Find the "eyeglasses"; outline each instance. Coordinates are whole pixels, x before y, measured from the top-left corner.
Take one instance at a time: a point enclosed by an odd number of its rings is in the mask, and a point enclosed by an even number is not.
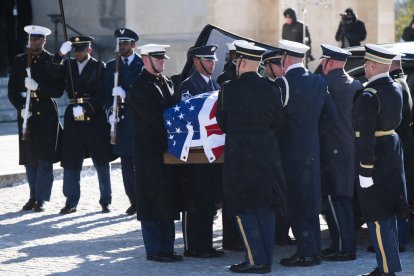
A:
[[[237,59],[232,60],[232,63],[236,65],[239,59],[240,58],[235,58]]]

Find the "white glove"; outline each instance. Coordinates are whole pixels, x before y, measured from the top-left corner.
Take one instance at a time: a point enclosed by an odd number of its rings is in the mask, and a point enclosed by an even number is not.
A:
[[[74,107],[73,108],[73,116],[76,117],[74,118],[79,117],[84,115],[83,108],[80,106],[76,106]]]
[[[72,43],[69,41],[67,41],[63,43],[60,48],[60,52],[62,55],[66,55],[67,53],[71,51],[72,47]]]
[[[23,119],[25,118],[26,111],[25,113],[25,111],[27,110],[23,109],[22,109],[20,114]],[[29,110],[28,112],[27,119],[31,117],[32,114]]]
[[[26,77],[25,80],[25,87],[30,90],[32,91],[36,91],[38,87],[38,84],[34,79]]]
[[[367,188],[372,187],[370,186],[374,185],[374,183],[372,177],[366,177],[359,175],[359,180],[361,188]]]
[[[123,90],[122,87],[114,87],[112,91],[112,96],[118,96],[122,98],[123,99],[125,99],[126,95],[124,88]]]
[[[112,114],[111,114],[108,119],[108,122],[111,124],[117,123],[119,122],[119,118],[114,118],[116,117]]]

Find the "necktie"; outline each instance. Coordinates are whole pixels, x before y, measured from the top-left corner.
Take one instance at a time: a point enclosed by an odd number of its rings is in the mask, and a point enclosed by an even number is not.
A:
[[[129,59],[125,58],[123,60],[124,65],[128,66],[128,60]]]
[[[208,83],[208,85],[210,89],[210,91],[214,91],[215,89],[211,78]]]

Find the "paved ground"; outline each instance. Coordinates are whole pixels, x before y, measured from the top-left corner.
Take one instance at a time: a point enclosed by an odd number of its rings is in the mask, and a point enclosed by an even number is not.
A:
[[[29,191],[22,168],[17,165],[17,137],[13,124],[0,124],[0,188],[0,214],[0,275],[117,275],[232,275],[228,270],[229,265],[240,261],[243,257],[242,253],[227,252],[225,257],[218,259],[198,259],[186,258],[182,263],[164,264],[146,261],[140,224],[135,217],[127,216],[124,213],[128,206],[128,201],[124,193],[120,170],[115,163],[111,171],[113,195],[112,213],[101,214],[99,203],[99,191],[96,175],[93,169],[86,167],[83,173],[81,188],[82,196],[76,213],[64,216],[57,214],[66,202],[62,194],[61,174],[57,170],[50,203],[46,205],[47,210],[43,213],[24,212],[20,210],[28,198]],[[376,266],[374,255],[363,250],[369,242],[366,229],[358,232],[358,259],[352,262],[338,263],[323,262],[320,266],[309,268],[285,268],[278,264],[280,259],[291,255],[296,249],[292,246],[274,248],[273,271],[271,275],[356,275],[370,271]],[[410,244],[407,252],[402,254],[401,258],[404,271],[398,275],[414,275],[414,246]],[[216,247],[220,247],[222,231],[220,214],[214,225],[214,239]],[[183,242],[180,222],[176,222],[176,252],[183,253]],[[329,242],[326,225],[322,223],[324,246]]]

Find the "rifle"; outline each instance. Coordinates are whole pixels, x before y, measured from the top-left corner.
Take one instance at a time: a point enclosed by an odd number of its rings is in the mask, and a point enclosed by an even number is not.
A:
[[[28,117],[31,101],[31,93],[30,89],[27,89],[26,94],[26,99],[24,109],[25,110],[23,119],[22,130],[22,140],[28,140]],[[26,48],[27,60],[27,66],[26,70],[28,79],[29,78],[31,78],[31,62],[32,62],[31,58],[30,37],[30,33],[28,36],[28,43]]]
[[[114,96],[113,100],[112,109],[112,115],[114,119],[114,121],[110,122],[111,126],[110,133],[110,143],[114,145],[115,145],[117,141],[116,136],[117,138],[117,132],[118,112],[118,96]],[[120,57],[119,52],[119,41],[118,37],[116,41],[115,54],[115,62],[114,83],[114,88],[118,86],[119,68],[119,61]]]

